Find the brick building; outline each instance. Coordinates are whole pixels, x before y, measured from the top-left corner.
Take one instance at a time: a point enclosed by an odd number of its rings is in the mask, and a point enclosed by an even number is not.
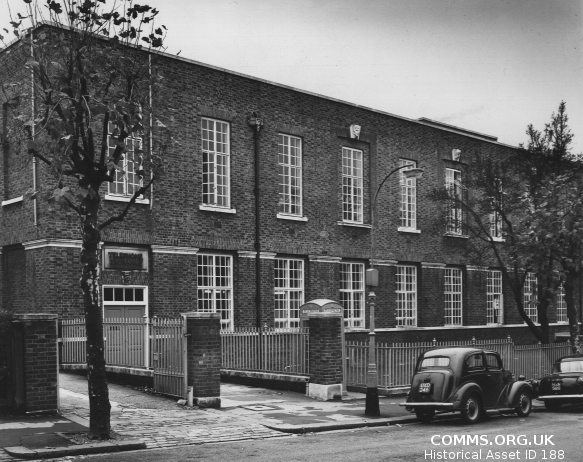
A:
[[[432,226],[441,210],[427,197],[437,186],[456,183],[477,153],[505,156],[514,149],[493,137],[424,119],[413,120],[169,55],[158,56],[168,84],[176,139],[181,144],[168,153],[168,172],[151,193],[136,204],[125,221],[103,231],[102,290],[105,315],[117,317],[170,316],[193,310],[221,312],[222,328],[257,326],[292,327],[298,325],[300,303],[318,298],[338,299],[344,306],[346,329],[364,335],[368,323],[363,272],[371,265],[371,198],[380,182],[394,168],[407,164],[425,169],[420,180],[407,180],[397,171],[381,189],[376,209],[375,262],[380,281],[376,294],[376,324],[379,341],[408,341],[511,337],[519,342],[534,339],[522,322],[497,268],[476,267],[463,258],[467,239],[455,223],[440,233]],[[23,201],[23,194],[35,181],[40,185],[54,181],[47,169],[26,156],[24,147],[4,145],[0,179],[1,306],[17,312],[56,313],[64,317],[82,315],[82,300],[78,282],[80,237],[74,212],[49,213],[44,201]],[[103,191],[102,217],[110,215],[127,202],[138,179],[130,173]],[[26,49],[17,42],[0,53],[0,83],[8,82],[27,60]],[[560,303],[550,314],[553,330],[567,330],[565,310]],[[259,208],[255,200],[255,148],[258,156]],[[263,123],[260,132],[248,123],[253,112]],[[4,106],[2,127],[7,128],[8,110]],[[260,304],[256,303],[256,286],[260,286]],[[125,169],[132,172],[131,152]],[[135,145],[148,140],[133,139]]]

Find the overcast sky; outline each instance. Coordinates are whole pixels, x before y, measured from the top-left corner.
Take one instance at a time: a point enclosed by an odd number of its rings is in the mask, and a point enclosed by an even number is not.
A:
[[[167,51],[194,60],[414,119],[425,117],[498,137],[500,142],[513,145],[526,141],[525,129],[529,123],[541,130],[562,101],[566,100],[571,129],[575,135],[574,151],[583,152],[583,2],[579,0],[212,0],[142,0],[160,10],[160,22],[168,28]],[[6,17],[6,0],[1,0],[0,18]]]

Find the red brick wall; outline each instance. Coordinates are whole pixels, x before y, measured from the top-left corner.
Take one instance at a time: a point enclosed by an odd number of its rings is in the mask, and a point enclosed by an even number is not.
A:
[[[310,317],[307,323],[310,330],[309,345],[309,359],[310,383],[326,385],[337,384],[342,383],[343,378],[342,361],[342,351],[341,330],[343,321],[341,317]]]
[[[14,328],[20,329],[22,336],[22,354],[23,362],[22,376],[24,380],[23,390],[17,390],[17,396],[21,396],[25,399],[20,404],[20,410],[28,412],[56,412],[58,408],[58,368],[57,335],[57,324],[56,315],[36,314],[16,316],[18,326]]]
[[[136,205],[125,221],[102,233],[105,244],[182,246],[229,253],[234,259],[234,315],[236,326],[256,326],[255,267],[252,259],[237,258],[237,251],[253,251],[255,238],[254,166],[254,136],[246,120],[251,111],[257,111],[265,123],[259,137],[261,251],[305,259],[305,300],[322,297],[338,298],[338,265],[309,261],[309,255],[338,257],[352,261],[369,261],[371,229],[337,225],[341,217],[341,158],[343,146],[361,149],[364,154],[364,224],[370,224],[370,199],[375,185],[404,159],[414,160],[426,173],[417,183],[418,234],[400,232],[398,174],[389,179],[379,194],[376,213],[375,258],[419,265],[418,326],[443,325],[443,271],[421,267],[421,262],[465,266],[466,239],[447,237],[433,225],[441,210],[428,197],[433,190],[443,184],[445,167],[454,165],[449,159],[452,149],[462,150],[460,168],[471,163],[475,154],[506,156],[513,148],[333,100],[179,59],[160,57],[157,61],[166,75],[170,123],[178,143],[166,153],[167,173],[155,186],[153,205]],[[202,196],[202,166],[200,125],[202,116],[230,122],[231,207],[237,211],[233,214],[198,210]],[[150,288],[150,315],[174,315],[196,307],[196,275],[195,258],[154,256],[146,280]],[[79,239],[77,220],[73,213],[49,213],[46,204],[39,202],[39,226],[31,227],[32,203],[10,205],[0,210],[0,245],[18,244],[41,238]],[[305,222],[277,219],[278,193],[277,133],[287,133],[303,138],[303,199]],[[66,260],[68,267],[58,270],[64,277],[42,276],[36,271],[40,285],[29,285],[37,300],[46,300],[51,310],[59,308],[50,301],[60,299],[65,291],[78,291],[78,267]],[[464,280],[464,326],[485,324],[485,279],[469,270]],[[395,327],[395,267],[379,265],[381,285],[377,289],[377,327]],[[31,183],[28,156],[8,154],[2,167],[11,189]],[[262,323],[273,324],[273,261],[261,259]],[[0,54],[0,81],[8,80],[6,68],[21,69],[15,55]],[[505,292],[505,323],[520,323],[511,293]],[[124,203],[102,201],[102,220],[119,211]],[[43,187],[55,185],[46,168],[39,166],[39,184]],[[361,140],[350,140],[348,126],[355,123],[362,126]],[[65,304],[66,314],[72,313],[76,294]],[[18,311],[24,307],[19,300],[8,307]]]
[[[188,385],[193,387],[193,395],[196,398],[215,397],[220,397],[220,377],[221,355],[220,328],[220,320],[218,315],[205,314],[205,317],[187,317],[187,341]]]

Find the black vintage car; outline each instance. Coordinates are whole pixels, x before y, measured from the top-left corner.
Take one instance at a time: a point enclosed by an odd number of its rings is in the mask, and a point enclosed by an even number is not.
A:
[[[448,347],[429,350],[418,357],[415,373],[406,402],[400,404],[415,412],[418,420],[424,423],[431,421],[437,411],[444,412],[460,412],[464,421],[470,424],[478,422],[487,410],[495,409],[512,411],[523,417],[531,414],[533,391],[531,384],[521,380],[517,382],[510,371],[504,370],[501,358],[497,352],[478,348],[466,347]]]
[[[576,354],[560,358],[554,363],[551,375],[544,377],[537,383],[535,380],[533,384],[538,392],[538,399],[543,401],[547,410],[553,411],[559,409],[563,404],[572,403],[583,403],[583,355]]]

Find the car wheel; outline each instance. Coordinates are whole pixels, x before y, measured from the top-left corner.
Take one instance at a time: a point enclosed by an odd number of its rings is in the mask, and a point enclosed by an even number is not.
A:
[[[531,413],[532,409],[532,399],[530,394],[527,390],[523,390],[520,394],[518,402],[518,406],[515,408],[516,414],[520,417],[527,417]]]
[[[556,401],[549,400],[545,400],[544,402],[546,410],[552,412],[558,411],[561,407],[561,403]]]
[[[479,396],[475,392],[466,398],[462,403],[462,407],[461,414],[463,419],[465,423],[470,424],[474,424],[478,422],[481,418],[483,413],[481,403]]]
[[[435,415],[435,410],[431,409],[415,409],[415,413],[417,418],[419,422],[424,423],[428,423],[432,421]]]

